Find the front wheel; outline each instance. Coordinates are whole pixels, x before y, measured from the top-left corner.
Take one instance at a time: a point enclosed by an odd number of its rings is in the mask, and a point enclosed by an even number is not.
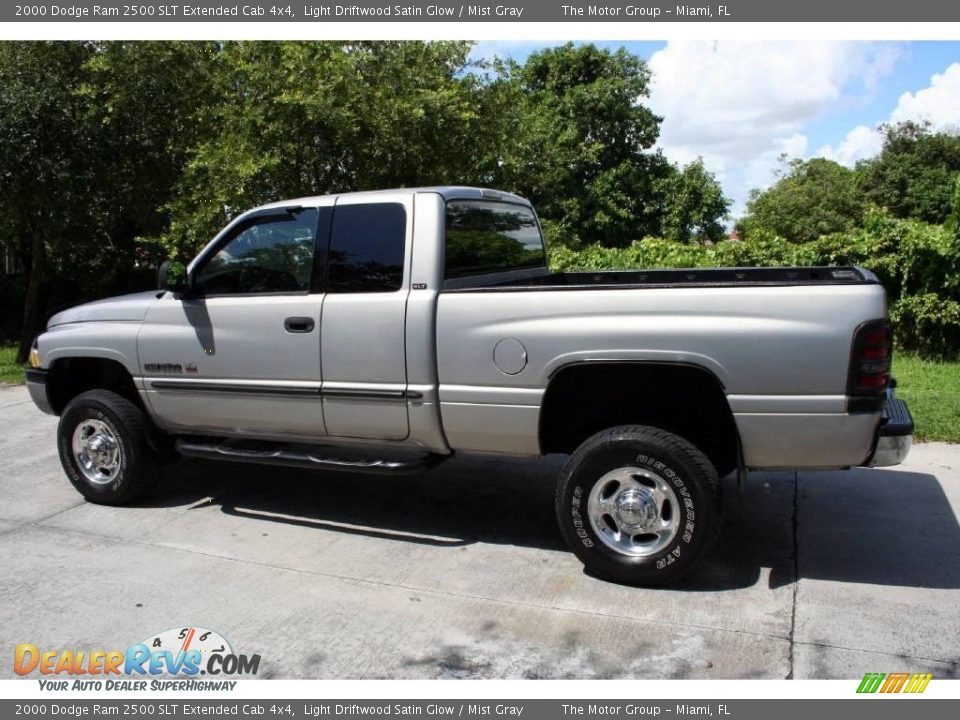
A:
[[[590,572],[605,579],[633,585],[659,586],[674,582],[691,569],[713,541],[719,527],[719,482],[716,470],[703,453],[683,438],[656,428],[641,426],[621,426],[600,432],[583,443],[570,458],[561,473],[557,487],[556,508],[561,533]]]
[[[159,462],[147,443],[147,422],[141,410],[129,400],[115,393],[104,390],[91,390],[81,394],[69,402],[62,415],[58,427],[58,449],[62,465],[72,484],[90,502],[109,505],[125,504],[148,492],[158,481],[160,473]]]

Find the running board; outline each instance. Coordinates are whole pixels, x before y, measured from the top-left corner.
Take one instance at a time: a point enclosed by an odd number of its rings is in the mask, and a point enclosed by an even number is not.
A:
[[[225,443],[216,444],[177,440],[175,450],[186,457],[309,469],[399,476],[416,474],[429,470],[450,457],[449,455],[427,454],[404,460],[348,460],[322,456],[318,454],[323,448],[315,446],[258,443],[256,447]]]

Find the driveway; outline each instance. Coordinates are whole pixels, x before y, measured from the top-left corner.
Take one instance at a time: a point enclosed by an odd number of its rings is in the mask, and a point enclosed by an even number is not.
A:
[[[864,672],[927,671],[938,677],[960,677],[960,445],[916,445],[907,464],[898,469],[839,472],[752,473],[742,498],[730,477],[724,481],[725,524],[717,549],[697,574],[680,587],[655,591],[617,586],[589,577],[563,545],[553,519],[553,480],[562,460],[512,460],[478,456],[458,458],[423,476],[398,480],[354,475],[335,476],[251,466],[190,462],[168,468],[159,489],[134,507],[110,508],[85,503],[64,478],[55,450],[56,419],[37,412],[23,388],[0,389],[0,632],[8,659],[16,642],[61,649],[124,648],[166,628],[193,625],[216,629],[240,652],[261,654],[261,677],[306,678],[642,677],[657,678],[859,678]],[[0,664],[0,677],[13,676],[10,662]]]

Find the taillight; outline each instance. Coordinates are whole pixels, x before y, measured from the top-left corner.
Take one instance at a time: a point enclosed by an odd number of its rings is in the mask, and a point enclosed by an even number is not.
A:
[[[890,374],[892,350],[892,329],[888,320],[875,320],[863,324],[857,328],[853,340],[847,390],[848,400],[848,409],[852,412],[872,412],[882,409],[886,392],[890,382]]]

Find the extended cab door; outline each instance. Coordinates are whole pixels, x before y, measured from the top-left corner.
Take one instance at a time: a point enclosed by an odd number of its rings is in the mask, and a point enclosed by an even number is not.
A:
[[[169,293],[151,308],[138,337],[139,357],[147,399],[157,416],[171,429],[184,432],[287,438],[310,438],[325,434],[320,391],[320,318],[323,296],[314,269],[318,246],[323,257],[332,210],[332,200],[324,207],[263,209],[237,224],[190,268],[196,291],[184,299]]]
[[[412,192],[397,192],[339,198],[334,209],[327,263],[326,294],[322,314],[321,356],[323,372],[323,405],[327,431],[331,436],[393,440],[400,440],[409,436],[405,342],[405,325],[413,215]]]

